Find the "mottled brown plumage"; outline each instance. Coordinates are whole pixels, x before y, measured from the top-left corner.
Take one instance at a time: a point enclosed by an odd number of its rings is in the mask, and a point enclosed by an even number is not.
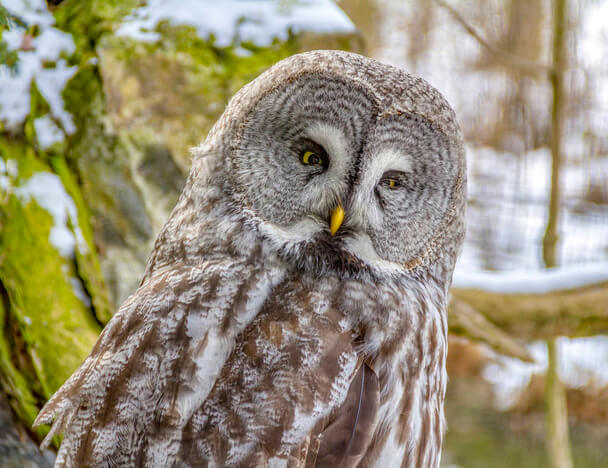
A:
[[[106,326],[90,356],[44,407],[35,423],[53,423],[51,434],[64,432],[56,466],[404,466],[417,467],[438,466],[444,423],[447,292],[464,233],[465,167],[462,137],[451,109],[438,92],[422,80],[397,69],[358,55],[335,51],[317,51],[283,60],[237,93],[194,157],[191,173],[179,201],[158,238],[140,286]],[[340,204],[346,214],[335,235],[330,234],[329,221]]]

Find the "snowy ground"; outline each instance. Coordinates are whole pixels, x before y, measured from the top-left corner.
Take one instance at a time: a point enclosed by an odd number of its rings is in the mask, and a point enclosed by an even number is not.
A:
[[[453,287],[475,289],[503,294],[544,294],[550,292],[584,287],[603,282],[608,282],[608,261],[605,261],[540,270],[525,270],[501,272],[495,271],[468,270],[464,268],[458,268],[454,274]]]

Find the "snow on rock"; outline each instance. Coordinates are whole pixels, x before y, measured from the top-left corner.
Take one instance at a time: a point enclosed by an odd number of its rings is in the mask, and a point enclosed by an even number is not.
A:
[[[6,169],[6,173],[11,177],[15,178],[18,174],[18,165],[15,159],[10,159],[6,161],[5,165]]]
[[[5,160],[0,157],[0,190],[5,193],[7,193],[11,191],[13,180],[17,177],[18,167],[16,163],[16,160],[12,159]]]
[[[29,26],[38,25],[39,32],[28,47],[23,47],[26,30],[15,25],[11,30],[3,33],[2,39],[10,50],[17,50],[18,58],[18,66],[16,71],[10,70],[7,65],[0,64],[0,120],[4,121],[9,128],[15,128],[22,124],[30,111],[30,89],[33,81],[49,105],[53,116],[60,121],[64,131],[70,134],[76,130],[72,117],[65,109],[61,94],[67,82],[78,69],[74,66],[69,66],[61,54],[72,54],[76,48],[71,35],[52,27],[55,21],[44,0],[3,0],[3,5],[7,10],[23,19]],[[47,66],[54,61],[54,66]]]
[[[77,70],[77,66],[68,67],[65,60],[61,59],[57,63],[56,67],[52,69],[42,69],[37,71],[36,78],[36,84],[39,90],[49,105],[54,116],[59,119],[63,127],[68,134],[74,133],[76,128],[71,115],[65,109],[61,93],[67,83]]]
[[[176,25],[193,25],[200,36],[206,38],[213,35],[217,45],[223,47],[240,42],[249,41],[261,46],[269,45],[275,38],[286,40],[290,28],[294,33],[305,31],[320,33],[353,33],[357,29],[343,11],[331,0],[301,0],[290,2],[267,0],[223,0],[220,9],[214,0],[148,0],[147,5],[136,9],[124,21],[117,31],[118,35],[127,36],[140,41],[157,41],[160,35],[153,30],[161,20],[167,20]]]
[[[600,389],[608,384],[608,366],[602,365],[608,361],[608,336],[595,336],[583,338],[558,338],[557,343],[559,358],[559,365],[558,372],[563,382],[569,387],[594,386]],[[493,363],[489,364],[484,368],[483,375],[486,380],[493,384],[495,397],[495,404],[501,409],[507,409],[516,403],[521,393],[527,386],[534,374],[544,374],[547,367],[547,352],[546,343],[538,341],[528,345],[528,349],[536,362],[532,364],[523,362],[517,359],[496,355]]]
[[[42,149],[47,149],[55,143],[63,141],[63,134],[48,114],[34,120],[34,126],[39,144]]]
[[[608,282],[608,261],[588,264],[573,265],[543,270],[528,270],[499,272],[477,271],[468,271],[457,268],[454,274],[453,287],[477,289],[490,292],[508,294],[541,294],[556,291],[579,288],[603,282]]]
[[[9,189],[10,184],[10,180],[8,176],[6,174],[6,167],[3,159],[0,158],[0,190],[3,192],[7,192]]]
[[[49,241],[65,258],[74,258],[76,246],[81,253],[86,253],[88,249],[81,230],[78,223],[77,210],[73,200],[65,190],[60,178],[56,175],[48,172],[37,172],[23,184],[13,191],[23,202],[27,203],[33,198],[38,205],[50,213],[54,221],[49,237]],[[73,231],[69,228],[71,224]]]
[[[26,24],[36,24],[44,28],[52,26],[54,23],[54,19],[49,12],[45,0],[2,0],[2,4],[8,11],[13,13],[20,17]]]

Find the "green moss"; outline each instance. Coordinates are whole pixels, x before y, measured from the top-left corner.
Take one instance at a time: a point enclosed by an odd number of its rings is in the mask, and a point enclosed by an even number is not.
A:
[[[0,384],[7,396],[10,403],[20,420],[27,421],[33,421],[39,410],[39,406],[40,400],[34,395],[31,383],[21,374],[19,369],[15,366],[13,357],[14,349],[12,345],[15,339],[14,332],[14,324],[9,316],[10,306],[10,299],[6,290],[0,281],[0,293],[1,297],[0,306],[0,324],[4,332],[0,339]]]
[[[105,34],[111,34],[119,20],[131,12],[137,6],[144,4],[144,0],[65,0],[53,11],[56,22],[56,27],[72,34],[76,47],[76,52],[69,59],[72,64],[83,65],[96,56],[95,48],[100,37]]]
[[[51,168],[29,151],[30,146],[19,141],[0,140],[0,152],[5,160],[10,157],[18,162],[18,177],[11,181],[13,188],[3,193],[0,199],[0,250],[2,254],[0,265],[0,291],[3,295],[0,322],[4,332],[0,337],[0,369],[2,385],[18,417],[30,426],[39,408],[59,387],[88,355],[101,329],[88,307],[76,296],[70,278],[78,278],[77,262],[63,257],[49,241],[49,235],[54,222],[53,217],[34,200],[16,196],[15,187],[26,181],[32,174],[42,171],[51,172]]]
[[[92,319],[87,307],[75,295],[68,278],[74,269],[64,267],[67,263],[49,243],[48,238],[53,222],[52,217],[33,200],[24,205],[16,196],[11,196],[2,212],[13,221],[4,225],[1,241],[4,247],[5,257],[0,270],[0,276],[10,299],[12,315],[17,319],[24,342],[35,369],[44,396],[49,397],[65,380],[88,354],[98,335],[100,328]]]

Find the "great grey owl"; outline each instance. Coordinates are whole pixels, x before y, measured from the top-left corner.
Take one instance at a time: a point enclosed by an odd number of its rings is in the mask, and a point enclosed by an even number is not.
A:
[[[426,82],[403,71],[361,56],[337,51],[316,51],[284,59],[238,92],[195,154],[186,187],[158,238],[139,288],[121,307],[103,331],[89,357],[47,403],[35,423],[53,423],[50,435],[64,432],[56,466],[324,466],[437,467],[444,428],[443,403],[446,386],[447,319],[446,306],[454,264],[463,240],[466,175],[462,135],[448,102]]]

